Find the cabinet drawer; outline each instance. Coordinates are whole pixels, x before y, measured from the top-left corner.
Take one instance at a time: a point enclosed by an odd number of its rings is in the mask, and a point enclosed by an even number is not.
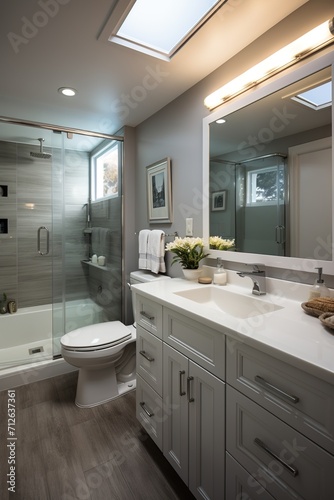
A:
[[[136,417],[158,447],[162,450],[162,433],[163,409],[162,398],[137,374],[136,397]]]
[[[145,330],[137,324],[136,359],[136,366],[137,372],[161,397],[162,393],[162,341],[155,336]]]
[[[267,490],[278,500],[297,499],[312,500],[316,498],[327,499],[331,498],[334,490],[334,457],[267,411],[234,389],[227,386],[227,423],[229,430],[226,437],[227,443],[227,451]]]
[[[269,494],[254,477],[251,476],[238,462],[233,459],[229,453],[226,453],[226,499],[243,500],[274,500],[274,497]]]
[[[224,380],[225,378],[225,335],[181,314],[165,307],[163,317],[163,340],[170,345],[182,353],[213,374]]]
[[[233,343],[233,349],[229,349],[229,344],[227,340],[227,355],[226,378],[228,383],[264,407],[327,450],[334,455],[334,387],[326,382],[319,379],[288,364],[241,343]]]
[[[151,300],[141,296],[137,292],[136,297],[136,324],[141,326],[148,331],[152,333],[161,339],[162,337],[162,306]]]

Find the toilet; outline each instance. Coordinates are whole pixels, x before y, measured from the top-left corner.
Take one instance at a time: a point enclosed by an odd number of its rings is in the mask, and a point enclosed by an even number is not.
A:
[[[87,326],[73,330],[61,337],[61,353],[65,361],[79,369],[75,404],[79,407],[86,408],[96,406],[111,400],[135,388],[136,384],[136,330],[135,325],[126,326],[119,321],[111,321]],[[148,282],[156,280],[170,278],[163,275],[155,275],[147,270],[130,272],[130,285]],[[133,311],[135,320],[135,305],[133,300]]]

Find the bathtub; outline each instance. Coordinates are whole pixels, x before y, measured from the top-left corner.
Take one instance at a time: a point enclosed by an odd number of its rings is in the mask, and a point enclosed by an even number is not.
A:
[[[71,330],[90,324],[107,321],[103,308],[88,298],[83,300],[68,301],[65,306],[66,332],[63,331],[63,321],[62,304],[55,304],[52,312],[52,305],[45,305],[19,309],[15,314],[0,315],[0,390],[7,389],[34,381],[40,380],[71,371],[76,368],[70,366],[62,359],[53,359],[53,354],[60,355],[60,339],[63,334]],[[55,332],[52,336],[52,325],[54,325]]]

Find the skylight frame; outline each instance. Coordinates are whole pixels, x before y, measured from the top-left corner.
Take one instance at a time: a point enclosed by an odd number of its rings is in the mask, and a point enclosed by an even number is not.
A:
[[[107,38],[109,42],[115,43],[166,61],[170,61],[172,58],[187,42],[208,20],[215,12],[227,2],[227,0],[213,0],[214,3],[211,9],[199,19],[198,23],[186,32],[182,39],[179,40],[172,48],[169,52],[161,50],[156,45],[148,45],[138,40],[128,39],[118,33],[120,30],[126,18],[135,4],[137,0],[118,0],[118,1],[110,17],[99,38]],[[168,25],[167,29],[172,29],[172,27]]]
[[[305,94],[307,94],[311,91],[319,87],[321,87],[325,85],[330,85],[332,89],[332,84],[331,80],[330,80],[326,82],[322,82],[318,84],[317,85],[307,89],[300,92],[291,97],[292,100],[310,108],[317,111],[331,106],[332,104],[332,93],[331,91],[331,96],[329,101],[323,101],[322,103],[318,104],[305,96]]]

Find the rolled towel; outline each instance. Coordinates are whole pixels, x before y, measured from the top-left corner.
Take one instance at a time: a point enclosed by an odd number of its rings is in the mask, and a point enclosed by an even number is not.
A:
[[[150,232],[149,230],[141,230],[139,233],[139,239],[138,237],[139,243],[139,269],[149,269],[148,264],[147,256],[148,246],[148,239]]]

